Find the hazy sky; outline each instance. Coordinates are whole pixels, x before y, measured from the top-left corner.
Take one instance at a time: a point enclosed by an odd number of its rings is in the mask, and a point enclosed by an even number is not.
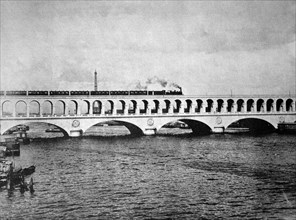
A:
[[[160,89],[157,80],[173,82],[183,87],[186,94],[229,94],[231,90],[235,94],[268,94],[295,93],[296,74],[295,69],[296,1],[181,1],[146,1],[142,2],[122,1],[109,2],[105,1],[1,1],[1,90],[45,90],[93,90],[93,71],[97,69],[99,82],[98,87],[103,90],[132,89],[140,85],[145,86],[150,81],[149,89]]]

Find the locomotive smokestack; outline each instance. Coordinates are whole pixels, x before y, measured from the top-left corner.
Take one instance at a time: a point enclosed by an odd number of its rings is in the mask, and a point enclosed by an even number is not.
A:
[[[97,91],[97,73],[95,69],[94,76],[94,91]]]

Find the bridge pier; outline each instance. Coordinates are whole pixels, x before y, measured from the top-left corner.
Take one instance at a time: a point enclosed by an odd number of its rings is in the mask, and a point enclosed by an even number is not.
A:
[[[157,134],[156,133],[156,128],[147,128],[143,131],[144,135],[145,135],[149,136]]]
[[[72,137],[78,137],[82,136],[83,132],[81,129],[79,130],[70,130],[69,136]]]
[[[225,128],[223,127],[225,126],[220,126],[222,127],[215,127],[212,129],[212,133],[220,134],[219,133],[221,134],[224,133]]]
[[[137,106],[135,110],[135,114],[138,115],[140,114],[140,107]]]

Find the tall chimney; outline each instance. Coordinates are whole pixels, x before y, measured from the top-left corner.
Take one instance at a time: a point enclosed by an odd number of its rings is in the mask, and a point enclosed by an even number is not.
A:
[[[95,69],[94,76],[94,91],[97,91],[97,73]]]

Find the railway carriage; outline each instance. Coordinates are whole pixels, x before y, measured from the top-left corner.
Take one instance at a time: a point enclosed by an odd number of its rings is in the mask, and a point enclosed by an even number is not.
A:
[[[103,95],[109,95],[109,91],[91,91],[90,94],[93,95],[100,95],[98,96]]]
[[[69,91],[50,91],[50,95],[54,96],[57,95],[69,95]]]
[[[36,96],[48,95],[48,91],[28,91],[28,95],[31,96],[38,95]]]
[[[6,91],[6,95],[9,96],[19,96],[17,95],[26,96],[27,95],[27,91]]]
[[[89,95],[89,91],[70,91],[70,94],[73,95]]]

